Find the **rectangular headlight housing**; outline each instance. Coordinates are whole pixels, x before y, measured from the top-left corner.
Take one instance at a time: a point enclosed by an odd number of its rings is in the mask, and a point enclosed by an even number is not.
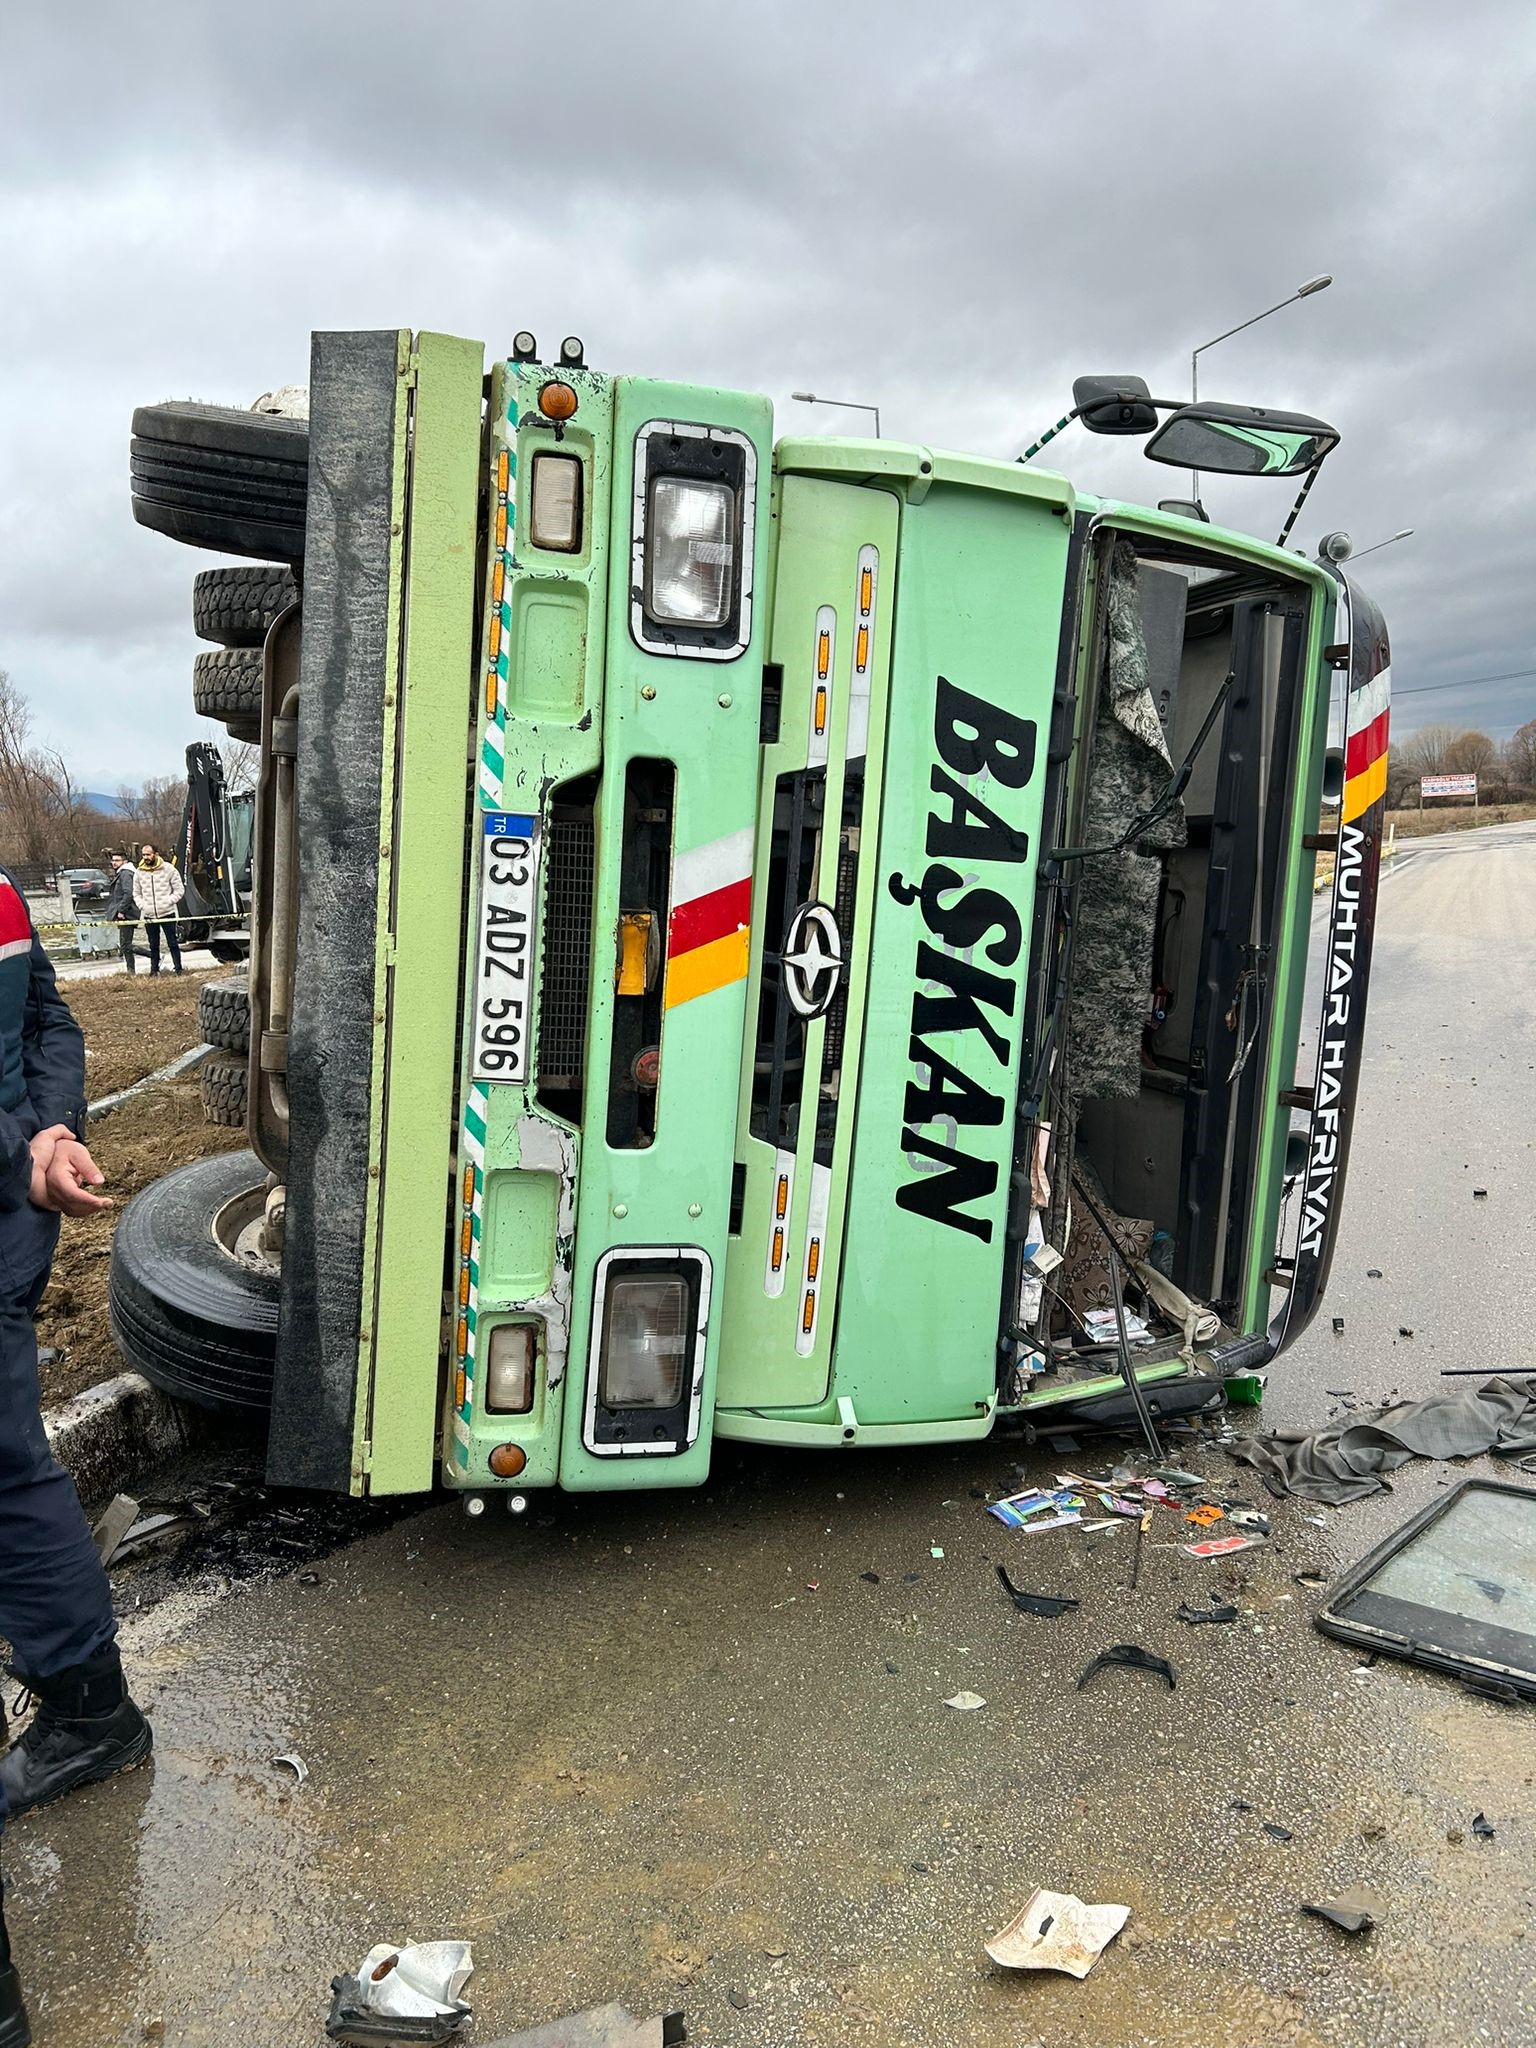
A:
[[[537,1335],[533,1325],[524,1323],[505,1323],[494,1326],[489,1337],[484,1397],[487,1412],[498,1414],[529,1414],[534,1406],[537,1363]]]
[[[742,655],[751,639],[757,457],[753,440],[742,431],[692,422],[653,419],[637,432],[634,451],[630,626],[635,643],[651,654],[726,662]]]
[[[696,1440],[702,1397],[702,1373],[711,1288],[711,1262],[702,1248],[674,1246],[616,1247],[601,1257],[596,1271],[583,1438],[590,1452],[611,1456],[679,1453]]]
[[[730,610],[736,555],[736,508],[734,491],[725,483],[671,476],[659,476],[651,483],[646,571],[646,611],[657,623],[706,629],[723,626]]]

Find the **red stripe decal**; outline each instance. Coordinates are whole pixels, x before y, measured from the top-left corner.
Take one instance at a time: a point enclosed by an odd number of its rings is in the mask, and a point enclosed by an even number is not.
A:
[[[1366,726],[1348,738],[1346,749],[1346,777],[1353,777],[1372,765],[1386,751],[1389,711],[1384,710]]]
[[[744,878],[674,908],[669,919],[668,957],[673,958],[746,928],[750,920],[751,878]]]
[[[0,879],[0,944],[31,940],[33,928],[25,901],[9,882]]]

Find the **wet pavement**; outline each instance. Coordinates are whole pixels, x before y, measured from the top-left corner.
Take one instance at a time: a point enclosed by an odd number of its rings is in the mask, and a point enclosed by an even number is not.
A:
[[[263,1503],[256,1570],[235,1542],[190,1574],[149,1557],[121,1572],[126,1651],[158,1736],[155,1766],[16,1822],[5,1837],[14,1926],[44,2048],[109,2048],[148,2041],[304,2048],[319,2041],[330,1978],[379,1938],[471,1937],[478,2040],[612,1997],[640,2012],[685,2007],[692,2041],[747,2048],[875,2044],[1394,2048],[1535,2041],[1536,1718],[1320,1637],[1299,1571],[1336,1572],[1469,1468],[1410,1465],[1389,1494],[1342,1511],[1276,1502],[1271,1544],[1210,1567],[1171,1547],[1183,1527],[1161,1513],[1131,1592],[1132,1529],[1019,1535],[985,1515],[983,1495],[1008,1484],[1016,1456],[998,1444],[910,1456],[793,1457],[723,1450],[704,1493],[540,1501],[524,1521],[437,1504],[389,1518],[341,1505],[316,1524]],[[1480,847],[1417,847],[1384,888],[1368,1067],[1342,1242],[1325,1312],[1271,1381],[1267,1423],[1321,1423],[1343,1400],[1435,1391],[1443,1365],[1528,1365],[1535,1300],[1528,1259],[1536,1053],[1536,832]],[[1085,1981],[997,1972],[980,1948],[1039,1885],[1130,1906],[1130,1925]],[[1362,1882],[1387,1900],[1379,1929],[1352,1939],[1298,1909]],[[1075,1677],[1102,1647],[1135,1640],[1175,1662],[1175,1692],[1147,1673],[1107,1670],[1080,1694]],[[1079,1610],[1051,1620],[1017,1614],[992,1575],[1001,1559],[1021,1587],[1079,1596]],[[1220,1452],[1171,1439],[1179,1459],[1263,1507],[1256,1477]],[[1235,1600],[1235,1626],[1186,1627],[1177,1606]],[[967,1715],[942,1704],[962,1688],[988,1701]],[[269,1761],[284,1751],[306,1760],[304,1784]],[[1062,1465],[1031,1453],[1031,1478]]]

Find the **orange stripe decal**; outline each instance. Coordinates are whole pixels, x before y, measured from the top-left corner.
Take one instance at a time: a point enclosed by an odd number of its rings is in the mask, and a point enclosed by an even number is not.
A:
[[[750,944],[749,932],[744,929],[672,957],[668,964],[665,989],[665,1009],[671,1009],[743,978],[747,975]]]
[[[1387,757],[1383,752],[1369,767],[1346,781],[1343,797],[1343,817],[1345,822],[1352,822],[1385,794],[1387,773]]]

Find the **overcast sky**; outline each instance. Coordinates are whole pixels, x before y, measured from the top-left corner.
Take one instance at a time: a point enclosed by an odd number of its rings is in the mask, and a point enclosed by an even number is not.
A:
[[[133,405],[173,395],[242,405],[273,384],[305,381],[311,328],[413,325],[463,333],[504,352],[515,329],[584,336],[594,365],[765,390],[785,431],[833,431],[840,416],[791,404],[800,388],[879,403],[886,435],[1010,456],[1066,407],[1075,373],[1137,371],[1162,395],[1185,390],[1190,349],[1326,270],[1336,283],[1202,358],[1203,396],[1300,407],[1342,430],[1295,537],[1346,527],[1361,548],[1407,525],[1416,533],[1361,567],[1393,631],[1396,731],[1443,719],[1505,734],[1536,713],[1536,676],[1442,688],[1536,666],[1532,358],[1536,15],[1516,0],[1368,4],[971,0],[586,0],[579,8],[267,2],[245,11],[165,0],[12,10],[0,83],[0,232],[8,350],[0,401],[0,656],[86,787],[176,770],[192,737],[190,575],[211,560],[133,524],[126,451]],[[1138,449],[1070,430],[1051,452],[1082,487],[1151,503],[1182,488]],[[1274,537],[1291,494],[1284,484],[1210,480],[1205,498],[1214,518]]]

